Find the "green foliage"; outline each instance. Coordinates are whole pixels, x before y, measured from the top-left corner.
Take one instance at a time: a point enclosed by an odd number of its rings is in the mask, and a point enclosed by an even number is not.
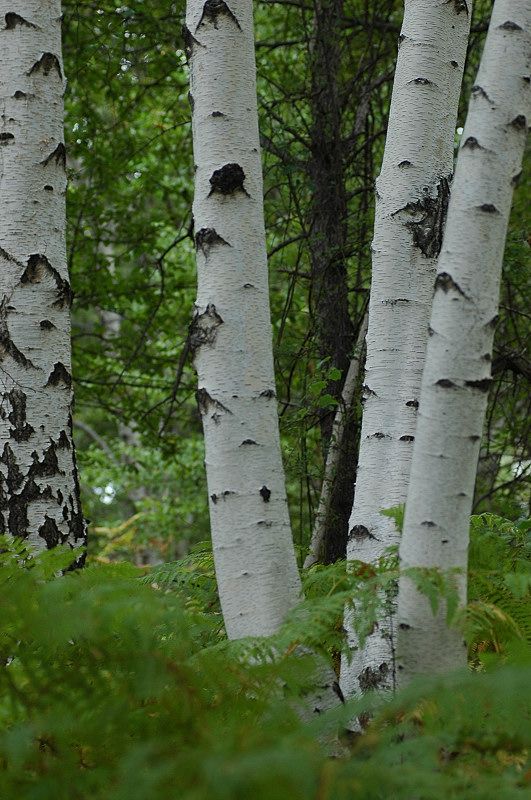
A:
[[[296,609],[279,634],[271,639],[231,643],[219,638],[217,606],[212,607],[212,560],[205,546],[171,569],[161,566],[142,578],[131,564],[96,565],[57,579],[53,576],[71,560],[71,551],[56,550],[31,559],[24,547],[4,538],[1,542],[0,567],[0,793],[2,800],[191,800],[346,800],[355,797],[364,800],[448,800],[517,800],[526,796],[530,784],[525,760],[530,743],[530,709],[524,704],[531,676],[531,659],[522,653],[508,666],[491,667],[487,672],[452,675],[416,684],[390,702],[373,696],[307,721],[296,710],[304,706],[315,681],[316,659],[302,653],[299,645],[316,643],[308,629],[318,628],[323,641],[336,642],[336,632],[327,630],[352,579],[341,566],[310,570],[305,580],[307,600]],[[363,738],[343,741],[343,757],[329,759],[331,732],[341,731],[352,717],[370,709],[373,718]]]

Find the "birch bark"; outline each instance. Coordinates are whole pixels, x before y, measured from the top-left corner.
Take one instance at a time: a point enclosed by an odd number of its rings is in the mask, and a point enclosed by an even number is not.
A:
[[[405,502],[410,467],[437,256],[440,250],[453,168],[453,148],[459,96],[465,60],[471,13],[471,0],[406,0],[382,169],[376,185],[376,210],[362,429],[354,500],[346,558],[375,564],[389,546],[399,544],[393,520],[380,514],[381,510]],[[394,598],[389,597],[389,613],[367,639],[364,649],[359,651],[350,615],[345,617],[351,660],[343,659],[341,674],[342,691],[348,696],[373,688],[390,689],[394,684]]]
[[[496,320],[504,247],[513,191],[520,173],[531,109],[531,0],[496,0],[462,139],[436,282],[430,331],[421,393],[420,410],[400,553],[403,567],[430,567],[459,570],[458,585],[461,603],[466,601],[466,576],[469,523],[480,444],[490,382],[493,337]],[[400,583],[398,611],[399,627],[397,656],[400,682],[405,683],[416,674],[451,669],[466,664],[466,651],[457,629],[446,627],[444,609],[434,618],[426,598],[419,594],[411,580],[403,577]]]
[[[70,337],[70,308],[72,295],[67,270],[65,227],[66,155],[63,132],[63,96],[65,84],[61,52],[61,5],[59,0],[22,0],[15,4],[0,0],[0,193],[3,201],[0,210],[0,447],[0,531],[25,538],[39,550],[65,542],[73,546],[85,543],[86,531],[81,509],[72,431],[72,387]]]
[[[191,336],[198,376],[198,399],[203,421],[213,547],[221,604],[229,638],[271,634],[300,596],[300,585],[291,535],[280,446],[274,380],[257,111],[252,0],[188,0],[185,33],[191,69],[191,101],[193,113],[193,137],[196,168],[194,213],[198,276],[198,294]]]

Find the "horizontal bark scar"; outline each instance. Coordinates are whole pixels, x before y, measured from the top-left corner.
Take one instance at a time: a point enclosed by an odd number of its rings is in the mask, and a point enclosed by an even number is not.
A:
[[[438,274],[435,283],[435,290],[440,289],[446,294],[453,291],[465,298],[469,299],[465,293],[449,273],[443,272]]]
[[[56,285],[57,295],[52,307],[61,308],[70,307],[73,299],[73,293],[69,281],[63,278],[55,267],[53,267],[47,257],[41,254],[32,254],[28,260],[26,268],[23,273],[20,280],[21,284],[33,283],[37,283],[41,281],[45,274],[49,274],[53,279]]]
[[[66,169],[66,148],[64,143],[59,143],[56,147],[41,163],[43,166],[47,166],[49,164],[53,161],[57,164],[61,164]]]
[[[465,380],[465,386],[476,389],[482,393],[486,393],[488,392],[492,382],[492,378],[484,378],[486,379],[472,380]]]
[[[217,232],[214,228],[202,228],[196,233],[195,240],[196,248],[201,250],[206,258],[211,250],[216,244],[230,246],[230,244],[221,236]]]
[[[10,144],[11,143],[13,143],[15,138],[13,133],[8,132],[4,132],[0,133],[0,146],[6,146]]]
[[[52,70],[56,71],[60,79],[63,77],[60,62],[58,56],[49,52],[44,52],[41,56],[39,60],[34,63],[27,75],[31,75],[42,71],[44,76],[48,76]]]
[[[241,30],[241,27],[235,15],[224,0],[206,0],[200,20],[196,28],[196,32],[202,24],[203,24],[207,21],[212,23],[217,30],[218,27],[218,17],[225,16],[229,19]]]
[[[216,411],[222,411],[229,414],[233,413],[222,403],[211,396],[205,388],[199,388],[196,393],[196,397],[199,409],[202,414],[207,414],[212,407]],[[220,421],[217,418],[215,422]]]
[[[9,12],[5,14],[5,30],[14,30],[17,26],[30,28],[33,29],[39,29],[38,26],[30,22],[18,14],[14,12]]]
[[[376,541],[380,540],[372,534],[366,526],[362,525],[355,525],[349,532],[349,540],[355,539],[354,540],[360,541],[364,539],[372,539]]]
[[[512,21],[508,20],[509,21],[506,21],[502,24],[498,26],[498,29],[510,31],[521,31],[522,27],[516,23]]]

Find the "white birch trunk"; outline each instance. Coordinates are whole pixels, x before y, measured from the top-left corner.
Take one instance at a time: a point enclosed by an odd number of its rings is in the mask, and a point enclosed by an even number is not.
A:
[[[198,398],[203,421],[213,547],[220,597],[228,637],[271,634],[300,597],[300,585],[291,535],[280,446],[274,380],[257,111],[252,0],[188,0],[185,35],[191,67],[191,93],[194,152],[196,164],[194,214],[198,275],[198,295],[191,337],[199,383]]]
[[[400,554],[403,567],[436,567],[443,570],[458,569],[460,600],[466,602],[466,577],[469,524],[477,463],[490,381],[492,346],[497,311],[504,246],[514,186],[519,177],[531,110],[531,0],[496,0],[479,72],[472,93],[465,130],[462,137],[435,290],[429,340],[421,391],[420,410]],[[400,580],[398,617],[399,625],[397,656],[399,681],[405,683],[418,673],[432,673],[466,665],[466,651],[458,630],[446,627],[444,611],[434,617],[427,602],[408,577]]]
[[[406,0],[382,169],[376,185],[376,210],[363,414],[359,459],[346,558],[375,564],[389,546],[398,544],[398,535],[393,520],[380,514],[381,510],[404,503],[406,497],[437,258],[441,245],[453,165],[453,151],[456,121],[471,15],[471,0]],[[374,688],[388,689],[394,685],[394,599],[389,597],[391,610],[368,638],[363,650],[359,650],[350,614],[345,619],[352,660],[343,659],[340,684],[346,696]]]
[[[26,539],[39,550],[66,542],[72,546],[85,542],[85,523],[82,516],[72,434],[72,395],[70,325],[71,290],[67,270],[65,227],[66,155],[63,132],[63,96],[65,85],[61,52],[61,5],[59,0],[20,0],[15,4],[0,0],[0,220],[0,372],[2,401],[0,407],[0,530]]]

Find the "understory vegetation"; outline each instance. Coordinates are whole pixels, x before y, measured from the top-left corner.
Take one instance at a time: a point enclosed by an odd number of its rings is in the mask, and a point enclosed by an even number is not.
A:
[[[397,577],[394,554],[370,573],[360,562],[347,574],[344,562],[311,568],[304,576],[305,600],[292,612],[279,632],[269,639],[227,641],[218,604],[212,558],[207,544],[200,544],[184,559],[153,568],[138,568],[126,563],[98,564],[57,577],[71,561],[71,551],[58,549],[31,558],[23,543],[4,537],[1,556],[0,689],[0,796],[28,800],[169,800],[273,798],[278,800],[355,798],[508,800],[527,797],[531,783],[528,753],[531,742],[529,687],[531,679],[531,625],[529,615],[531,546],[529,522],[513,523],[488,514],[471,519],[470,603],[453,624],[461,625],[469,647],[469,671],[417,682],[391,699],[372,693],[323,714],[308,716],[308,703],[323,654],[333,665],[342,646],[342,611],[345,600],[355,595],[354,611],[361,637],[377,618],[379,589]],[[450,576],[427,574],[417,578],[436,608],[441,594],[451,595]],[[345,733],[351,719],[362,714],[369,723],[362,737]]]

